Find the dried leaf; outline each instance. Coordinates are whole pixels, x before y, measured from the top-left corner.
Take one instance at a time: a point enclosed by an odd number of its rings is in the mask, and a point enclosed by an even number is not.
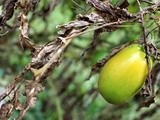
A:
[[[44,90],[44,86],[43,88],[42,84],[36,82],[31,80],[27,80],[25,86],[25,95],[28,96],[34,96],[38,94],[38,93],[43,91]]]
[[[28,20],[25,14],[23,12],[19,15],[20,27],[19,28],[21,32],[20,38],[19,39],[21,47],[24,48],[25,47],[26,48],[30,48],[32,50],[36,49],[34,47],[34,45],[30,40],[28,36],[28,28],[29,24],[28,26]]]
[[[7,120],[10,116],[13,109],[13,104],[9,102],[4,104],[0,107],[0,119],[3,120]]]
[[[3,22],[5,22],[11,18],[13,16],[14,10],[15,5],[18,0],[6,0],[4,8],[2,15],[3,19]]]

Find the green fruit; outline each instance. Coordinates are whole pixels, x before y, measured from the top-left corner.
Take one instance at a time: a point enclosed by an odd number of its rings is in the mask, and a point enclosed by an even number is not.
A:
[[[104,98],[104,99],[110,103],[115,104],[121,104],[125,103],[131,99],[137,92],[139,92],[145,81],[148,74],[148,68],[146,58],[145,59],[146,55],[145,52],[142,51],[142,47],[136,43],[125,48],[108,60],[102,69],[100,73],[100,75],[98,83],[98,89],[100,93]]]

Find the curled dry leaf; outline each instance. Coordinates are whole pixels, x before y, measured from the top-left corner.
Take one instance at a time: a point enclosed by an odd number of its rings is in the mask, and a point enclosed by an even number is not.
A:
[[[43,91],[44,90],[44,86],[43,88],[42,84],[38,83],[35,81],[31,80],[27,80],[25,86],[25,95],[28,96],[34,96],[38,94],[38,93]]]
[[[34,11],[34,10],[36,6],[39,2],[39,0],[25,0],[17,2],[16,7],[18,8],[26,14],[27,13],[30,11]]]
[[[28,49],[34,50],[34,48],[35,50],[34,45],[30,40],[28,36],[28,20],[26,16],[22,11],[19,16],[20,27],[19,28],[21,32],[19,40],[20,42],[21,47],[24,48],[25,47],[26,48],[30,48]]]
[[[14,9],[15,5],[18,0],[6,0],[2,14],[0,21],[0,26],[2,26],[3,28],[3,26],[8,19],[9,21],[10,17],[11,19],[14,13]]]
[[[13,109],[13,104],[9,102],[4,104],[0,107],[0,119],[3,120],[8,120],[8,119],[10,116]]]
[[[113,16],[114,18],[115,16],[115,14],[112,8],[113,8],[109,2],[107,1],[102,2],[98,0],[87,0],[86,2],[92,6],[99,11],[104,12]]]

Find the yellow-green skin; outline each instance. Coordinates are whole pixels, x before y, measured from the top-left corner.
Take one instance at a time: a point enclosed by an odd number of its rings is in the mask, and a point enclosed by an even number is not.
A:
[[[128,101],[140,90],[144,83],[146,79],[148,72],[147,62],[145,56],[146,58],[146,54],[142,51],[141,46],[137,44],[133,44],[125,48],[119,52],[114,56],[108,60],[102,69],[102,70],[100,73],[100,77],[98,83],[98,89],[100,93],[104,98],[104,99],[110,103],[115,104],[122,104],[127,102]]]

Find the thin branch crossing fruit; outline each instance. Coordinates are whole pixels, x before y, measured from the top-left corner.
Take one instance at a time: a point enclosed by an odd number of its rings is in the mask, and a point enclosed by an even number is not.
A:
[[[143,46],[137,44],[133,44],[128,46],[119,52],[108,60],[102,69],[100,73],[100,75],[98,83],[98,89],[103,98],[110,103],[115,104],[121,104],[125,103],[131,99],[134,95],[138,93],[144,84],[145,81],[149,72],[146,57],[146,55],[144,51]],[[152,61],[150,60],[149,60],[150,62]]]

